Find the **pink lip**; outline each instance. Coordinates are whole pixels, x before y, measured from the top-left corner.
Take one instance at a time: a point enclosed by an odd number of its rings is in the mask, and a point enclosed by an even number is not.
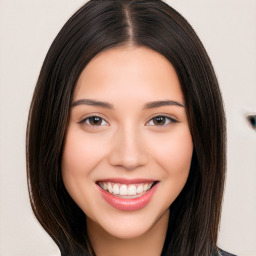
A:
[[[97,186],[104,200],[112,206],[117,209],[123,211],[133,211],[138,210],[146,206],[150,201],[158,187],[159,183],[157,183],[148,191],[138,198],[126,199],[115,196],[106,191],[99,186]],[[118,182],[117,183],[129,184],[131,183]],[[143,183],[141,179],[138,183]],[[114,182],[112,178],[111,180],[113,182]],[[134,181],[133,179],[133,183],[134,185]]]

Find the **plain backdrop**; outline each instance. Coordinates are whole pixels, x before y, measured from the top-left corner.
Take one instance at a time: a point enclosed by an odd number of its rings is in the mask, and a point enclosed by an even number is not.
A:
[[[32,95],[43,60],[50,45],[57,33],[66,21],[85,1],[76,0],[0,0],[0,256],[58,256],[59,252],[57,247],[41,227],[33,215],[29,203],[26,180],[25,149],[25,137],[27,116]],[[215,68],[218,77],[226,108],[228,133],[228,167],[223,209],[218,244],[221,248],[241,256],[256,256],[256,132],[247,124],[245,115],[256,112],[256,0],[171,0],[166,2],[179,11],[193,26],[206,48]]]

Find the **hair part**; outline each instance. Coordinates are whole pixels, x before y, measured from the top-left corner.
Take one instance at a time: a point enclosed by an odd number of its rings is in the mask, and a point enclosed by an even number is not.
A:
[[[82,71],[92,58],[101,52],[110,48],[127,45],[148,47],[158,52],[167,58],[174,67],[179,78],[186,105],[186,112],[194,145],[194,149],[189,176],[185,186],[180,194],[170,207],[170,217],[168,230],[162,255],[203,256],[208,255],[215,251],[219,224],[224,185],[226,162],[226,146],[225,119],[222,100],[216,77],[213,68],[206,52],[195,32],[184,18],[172,8],[160,0],[92,0],[80,8],[67,22],[56,37],[49,50],[43,64],[34,93],[29,113],[27,131],[27,172],[30,201],[35,215],[43,227],[56,243],[60,249],[62,256],[94,255],[86,229],[86,216],[69,195],[64,186],[61,174],[61,161],[63,148],[75,86]]]

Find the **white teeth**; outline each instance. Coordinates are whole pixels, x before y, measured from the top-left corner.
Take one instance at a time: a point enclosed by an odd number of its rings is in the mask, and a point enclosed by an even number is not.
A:
[[[112,190],[113,194],[118,195],[119,193],[119,187],[116,183],[113,187],[113,192]]]
[[[148,184],[145,184],[143,187],[143,191],[147,191],[149,187]]]
[[[154,182],[149,183],[133,184],[128,184],[130,185],[116,183],[108,182],[99,182],[100,187],[105,190],[115,195],[124,196],[137,196],[141,195],[146,192],[152,187],[153,183]]]
[[[127,185],[123,185],[125,184],[121,185],[119,193],[121,195],[127,195],[128,191]]]
[[[110,192],[108,193],[112,193],[112,186],[110,182],[108,182],[107,185],[107,190]]]
[[[134,185],[130,185],[128,189],[128,195],[136,195],[136,186]]]
[[[107,183],[103,183],[103,187],[101,187],[105,190],[107,190],[108,186]]]
[[[139,185],[136,190],[137,194],[139,194],[143,192],[143,185]]]

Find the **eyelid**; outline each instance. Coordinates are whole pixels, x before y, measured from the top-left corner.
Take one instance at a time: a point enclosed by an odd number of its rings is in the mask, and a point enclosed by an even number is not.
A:
[[[83,117],[78,123],[79,124],[86,124],[86,125],[95,127],[98,126],[105,126],[110,125],[102,115],[98,113],[92,113],[88,114],[84,116]],[[94,125],[88,124],[87,125],[86,120],[92,117],[98,117],[100,118],[105,122],[107,123],[103,125]]]
[[[172,116],[165,114],[158,114],[156,115],[155,115],[149,119],[150,120],[146,122],[146,125],[152,126],[163,127],[169,125],[171,123],[175,123],[180,122],[177,119]],[[169,120],[170,121],[166,124],[162,125],[151,124],[149,125],[149,122],[153,121],[154,118],[158,118],[156,117],[163,117]]]
[[[93,117],[98,117],[102,119],[102,120],[107,123],[103,125],[94,125],[86,124],[89,126],[103,126],[110,125],[108,121],[105,120],[107,119],[100,114],[98,113],[91,113],[84,116],[83,117],[78,123],[79,124],[85,124],[85,121],[90,118]],[[169,120],[169,122],[168,124],[160,125],[148,125],[151,126],[165,126],[169,124],[170,123],[175,123],[179,122],[176,118],[167,114],[160,114],[160,113],[150,117],[150,118],[146,123],[146,125],[155,118],[159,117],[163,117]]]

